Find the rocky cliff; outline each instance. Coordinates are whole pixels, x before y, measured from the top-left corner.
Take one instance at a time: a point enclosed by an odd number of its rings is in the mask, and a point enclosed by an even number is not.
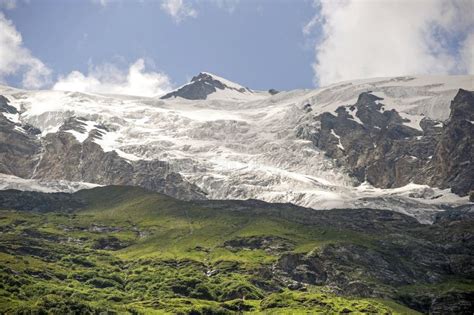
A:
[[[474,93],[461,89],[451,103],[451,114],[447,121],[437,121],[424,117],[420,123],[421,129],[413,128],[409,119],[403,117],[395,110],[385,110],[383,99],[368,92],[361,93],[355,105],[341,106],[333,113],[326,112],[312,117],[317,124],[301,126],[297,131],[298,136],[312,141],[315,146],[323,150],[328,156],[337,160],[339,164],[345,166],[360,182],[367,181],[377,187],[385,188],[400,187],[412,182],[445,188],[450,187],[456,194],[467,195],[474,187],[473,143],[474,139]],[[311,116],[311,103],[304,106]]]
[[[205,100],[209,95],[214,93],[218,91],[225,91],[225,90],[244,94],[245,93],[251,93],[251,90],[247,88],[241,86],[237,86],[233,83],[208,73],[202,72],[192,78],[190,83],[185,85],[181,87],[176,90],[162,96],[161,99],[167,99],[175,97],[179,97],[190,100]]]
[[[0,98],[0,173],[31,179],[67,180],[73,182],[85,182],[106,185],[114,184],[121,185],[134,185],[161,192],[183,199],[201,199],[206,197],[199,188],[183,179],[180,174],[170,171],[167,163],[159,160],[138,160],[130,161],[120,156],[114,151],[105,152],[101,146],[93,141],[102,137],[107,128],[102,125],[96,125],[89,130],[85,129],[86,124],[81,117],[71,117],[62,124],[57,132],[49,133],[42,137],[37,136],[42,132],[30,125],[19,122],[15,123],[7,118],[8,114],[16,114],[16,109],[9,105],[7,98]],[[77,134],[81,135],[86,139],[78,139]]]

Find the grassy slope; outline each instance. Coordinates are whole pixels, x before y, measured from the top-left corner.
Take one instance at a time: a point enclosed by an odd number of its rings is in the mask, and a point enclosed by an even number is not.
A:
[[[60,313],[70,310],[114,310],[120,313],[174,313],[207,312],[222,313],[239,311],[302,314],[310,312],[336,313],[340,312],[410,314],[415,312],[392,301],[334,296],[323,287],[309,286],[305,292],[285,289],[274,292],[257,287],[254,280],[268,281],[259,276],[259,267],[270,264],[278,258],[278,253],[262,250],[230,250],[222,245],[227,240],[258,235],[282,237],[291,241],[296,252],[308,252],[328,243],[346,242],[370,244],[373,240],[371,235],[349,231],[340,231],[329,226],[316,228],[261,214],[243,215],[239,212],[207,208],[200,204],[186,203],[161,195],[130,187],[110,187],[80,192],[80,196],[90,201],[89,207],[79,212],[66,214],[54,212],[39,214],[4,210],[0,212],[0,222],[2,229],[0,248],[1,283],[0,290],[0,311],[47,309]],[[108,236],[116,238],[124,248],[117,250],[96,249],[98,242]],[[276,284],[268,283],[269,288]]]

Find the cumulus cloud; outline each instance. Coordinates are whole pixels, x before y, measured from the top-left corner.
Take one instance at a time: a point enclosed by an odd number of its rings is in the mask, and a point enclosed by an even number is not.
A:
[[[22,37],[20,33],[16,29],[12,22],[9,20],[0,11],[0,81],[4,83],[7,77],[15,75],[22,75],[22,85],[26,88],[39,88],[49,84],[50,80],[51,70],[40,60],[32,55],[30,51],[23,46]]]
[[[176,23],[180,23],[182,21],[187,18],[193,18],[197,17],[197,11],[192,7],[190,3],[186,2],[183,0],[163,0],[161,6],[162,10],[164,11],[172,17]]]
[[[65,76],[60,76],[58,81],[53,87],[54,90],[59,90],[85,92],[111,94],[119,94],[143,96],[154,96],[163,94],[171,89],[171,85],[169,77],[165,74],[160,72],[146,71],[145,67],[145,63],[143,59],[139,59],[128,67],[128,71],[124,71],[112,64],[106,64],[98,66],[90,66],[87,76],[78,71],[74,71]]]
[[[343,1],[331,0],[316,0],[314,5],[318,13],[314,17],[303,29],[304,34],[313,32],[323,34],[315,47],[315,61],[313,65],[316,85],[325,85],[340,81],[371,77],[443,73],[473,73],[472,50],[474,27],[474,12],[472,0],[421,0],[417,1],[407,0],[383,0],[379,1],[347,0]]]

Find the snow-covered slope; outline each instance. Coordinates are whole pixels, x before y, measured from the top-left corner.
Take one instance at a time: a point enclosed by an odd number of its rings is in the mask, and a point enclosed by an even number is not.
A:
[[[387,109],[394,108],[409,120],[408,125],[419,129],[419,122],[424,116],[436,119],[446,119],[449,114],[449,105],[459,88],[474,90],[474,76],[409,77],[383,78],[342,83],[315,90],[295,90],[274,95],[264,92],[255,92],[218,77],[213,78],[234,89],[218,89],[203,100],[190,100],[174,96],[165,99],[102,95],[55,91],[25,91],[0,86],[0,91],[20,113],[10,119],[30,124],[42,130],[40,137],[58,130],[67,118],[77,116],[85,125],[84,132],[70,131],[80,141],[84,141],[89,132],[103,125],[102,138],[94,140],[106,151],[115,151],[124,158],[130,160],[147,160],[156,159],[167,161],[172,169],[203,190],[210,199],[242,199],[253,198],[273,202],[289,202],[319,209],[343,207],[361,207],[388,208],[416,215],[436,211],[439,203],[465,203],[468,199],[458,197],[448,192],[417,185],[394,189],[376,189],[367,184],[356,187],[356,183],[343,168],[337,166],[310,142],[296,137],[297,127],[307,120],[305,105],[310,103],[314,113],[333,112],[340,106],[353,104],[361,92],[370,91],[383,98]],[[224,93],[234,93],[230,98]]]
[[[101,185],[79,182],[71,182],[63,180],[45,180],[25,179],[18,177],[12,175],[0,174],[0,190],[14,189],[18,190],[27,191],[36,191],[48,193],[55,192],[73,192],[84,189],[88,189],[96,187]]]
[[[190,82],[172,91],[161,97],[162,99],[179,98],[193,100],[231,100],[235,102],[247,102],[253,100],[259,100],[265,98],[271,94],[269,92],[255,91],[241,85],[218,76],[207,72],[202,72],[192,78]]]

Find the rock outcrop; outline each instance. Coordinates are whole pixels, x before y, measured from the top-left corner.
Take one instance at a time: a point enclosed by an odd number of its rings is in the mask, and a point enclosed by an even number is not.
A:
[[[283,253],[272,268],[274,276],[290,286],[299,288],[309,285],[327,286],[339,294],[366,297],[389,297],[423,313],[438,314],[468,314],[472,306],[472,292],[425,293],[397,290],[409,286],[435,286],[449,278],[474,279],[473,259],[474,241],[472,233],[467,232],[474,217],[473,209],[469,206],[441,212],[432,226],[404,228],[398,228],[396,219],[389,224],[388,231],[383,238],[376,242],[376,246],[367,246],[357,241],[349,243],[343,242],[324,245],[319,249],[308,253]],[[345,219],[332,218],[349,228],[351,220],[358,220],[346,211]],[[359,219],[361,224],[372,227],[371,220]],[[342,227],[341,232],[347,230]]]
[[[435,150],[432,162],[430,165],[433,172],[433,177],[431,184],[443,187],[451,187],[453,192],[462,195],[466,195],[474,188],[474,92],[467,91],[461,89],[451,103],[451,113],[449,118],[445,123]]]
[[[8,100],[0,95],[0,173],[17,176],[25,178],[29,178],[37,162],[37,155],[40,151],[42,145],[36,135],[38,134],[38,130],[29,125],[23,125],[12,121],[5,116],[10,114],[17,115],[18,113],[14,107],[9,105]]]
[[[171,213],[184,222],[195,224],[197,217],[204,228],[197,229],[198,233],[222,233],[215,247],[208,247],[206,243],[196,243],[192,235],[194,229],[189,229],[190,251],[200,252],[197,256],[210,257],[216,251],[228,250],[251,257],[260,257],[263,251],[273,259],[251,266],[245,277],[249,276],[254,286],[261,290],[272,292],[288,289],[304,291],[315,284],[325,291],[343,296],[389,299],[397,301],[423,313],[440,314],[468,314],[472,306],[474,271],[474,235],[471,230],[474,219],[474,207],[467,205],[438,212],[432,225],[419,224],[414,218],[387,210],[361,209],[342,209],[326,211],[317,211],[288,204],[274,204],[251,200],[245,201],[228,201],[203,200],[188,202],[175,199],[138,188],[111,186],[80,191],[72,194],[27,193],[15,190],[0,192],[0,208],[23,211],[54,211],[61,215],[67,215],[69,222],[82,215],[73,211],[96,205],[106,205],[115,210],[118,205],[145,200],[146,213],[165,214]],[[128,230],[140,237],[142,232],[129,219],[121,225],[110,225],[94,221],[89,225],[69,223],[66,231],[89,231],[101,236],[93,238],[91,248],[111,251],[118,250],[132,244],[129,239],[122,239],[115,233]],[[204,263],[199,262],[199,274],[213,280],[220,275],[235,272],[245,272],[244,264],[231,260],[219,260],[214,265],[206,259]],[[47,256],[49,252],[38,246],[2,247],[8,253]],[[218,231],[211,230],[214,225],[206,223],[219,221],[228,226],[231,218],[238,218],[246,234],[235,234],[235,225],[231,234],[227,232],[228,228]],[[57,234],[22,228],[22,234],[39,239],[55,240]],[[264,221],[270,219],[281,224],[282,229],[255,229],[252,225],[256,218]],[[304,242],[300,244],[292,230],[305,228]],[[178,261],[166,260],[172,266],[192,264],[192,258]],[[14,230],[19,222],[3,226],[3,230]],[[122,211],[129,213],[134,210],[125,207]],[[152,226],[151,234],[157,233]],[[181,286],[179,290],[185,290],[186,286]]]
[[[205,197],[198,188],[184,180],[180,174],[170,171],[166,162],[156,160],[144,161],[146,160],[130,161],[121,157],[114,151],[104,152],[101,146],[94,141],[100,134],[100,130],[91,131],[86,139],[81,143],[70,133],[65,130],[70,127],[63,125],[59,132],[53,134],[49,134],[43,138],[43,152],[35,173],[35,178],[50,179],[64,179],[70,181],[77,181],[94,183],[102,185],[122,185],[137,186],[164,193],[182,199],[201,199]],[[72,124],[69,120],[66,124]]]
[[[64,180],[76,182],[87,182],[102,185],[123,185],[138,186],[170,195],[182,199],[202,199],[206,197],[199,188],[185,180],[180,174],[170,171],[167,163],[159,160],[144,160],[130,161],[120,156],[114,151],[105,152],[95,140],[100,139],[107,128],[98,124],[88,132],[83,119],[76,117],[72,117],[65,121],[57,132],[48,134],[41,138],[38,137],[36,129],[19,123],[14,123],[8,119],[0,112],[0,172],[24,178],[56,180]],[[80,133],[86,139],[80,142],[75,135]]]
[[[190,83],[183,86],[175,91],[169,93],[161,97],[161,99],[166,99],[174,97],[180,97],[191,100],[203,100],[207,99],[208,95],[213,93],[219,90],[225,90],[223,89],[233,90],[241,93],[250,92],[248,88],[230,86],[224,82],[222,82],[211,75],[207,73],[199,73],[198,75],[193,77]]]
[[[452,191],[460,195],[467,195],[474,187],[474,167],[472,153],[474,138],[474,92],[460,89],[451,104],[451,115],[446,122],[435,121],[428,118],[422,119],[420,123],[421,130],[412,127],[409,120],[403,117],[395,110],[385,110],[382,99],[368,92],[362,93],[354,105],[338,107],[335,114],[326,112],[314,117],[317,127],[300,126],[296,132],[299,137],[309,139],[329,156],[348,169],[351,174],[361,182],[366,181],[377,187],[386,188],[400,187],[410,183],[426,184],[443,188],[452,187]],[[304,110],[311,116],[311,104],[306,104]]]

